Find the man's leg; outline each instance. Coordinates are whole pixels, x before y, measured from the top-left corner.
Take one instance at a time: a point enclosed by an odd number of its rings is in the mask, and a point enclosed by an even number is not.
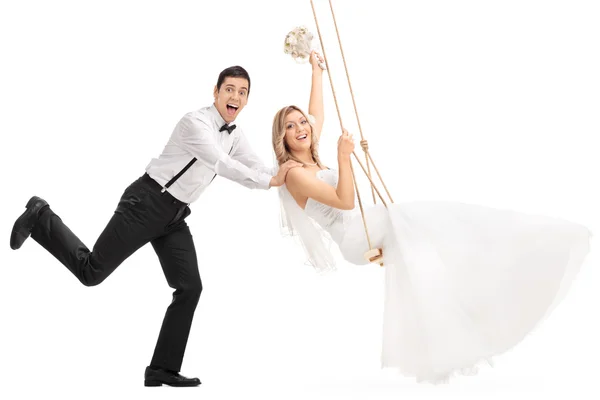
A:
[[[138,182],[134,182],[125,191],[119,202],[118,206],[109,222],[97,240],[92,252],[83,243],[63,222],[61,218],[48,207],[41,212],[36,223],[31,232],[31,237],[52,254],[64,265],[86,286],[93,286],[99,284],[105,279],[130,255],[146,243],[150,241],[157,231],[163,228],[147,217],[152,206],[152,202],[147,195],[147,189]]]
[[[151,369],[160,369],[176,373],[180,371],[190,331],[195,310],[199,300],[202,289],[202,285],[199,273],[195,248],[189,228],[183,219],[190,211],[186,208],[186,212],[168,233],[161,237],[154,239],[151,243],[159,259],[169,286],[174,289],[172,302],[167,309],[150,366]],[[197,381],[181,385],[193,386],[201,382]],[[147,375],[146,384],[150,380]]]

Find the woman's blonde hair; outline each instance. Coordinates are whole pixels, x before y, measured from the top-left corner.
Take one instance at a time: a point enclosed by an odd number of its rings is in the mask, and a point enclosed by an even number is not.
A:
[[[299,111],[307,120],[311,128],[311,144],[310,148],[312,157],[319,167],[323,168],[318,153],[318,136],[314,134],[314,126],[310,119],[299,107],[292,105],[284,107],[277,112],[274,118],[272,132],[272,140],[273,148],[279,166],[289,160],[300,162],[302,162],[291,154],[288,146],[285,140],[286,129],[285,124],[286,117],[293,111]]]

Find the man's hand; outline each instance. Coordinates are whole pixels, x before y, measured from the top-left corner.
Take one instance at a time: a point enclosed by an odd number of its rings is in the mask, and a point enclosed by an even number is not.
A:
[[[272,177],[270,183],[270,187],[276,187],[280,186],[284,184],[287,173],[291,168],[300,167],[304,165],[293,160],[289,160],[281,165],[277,175]]]

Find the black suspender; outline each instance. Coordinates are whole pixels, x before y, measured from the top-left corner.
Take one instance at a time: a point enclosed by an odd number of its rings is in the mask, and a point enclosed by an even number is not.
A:
[[[184,168],[169,181],[167,183],[163,188],[160,193],[163,193],[182,175],[195,163],[197,159],[194,157]],[[232,145],[228,154],[230,156],[233,149],[233,146]],[[216,173],[211,180],[212,183],[212,181],[216,177]]]
[[[184,173],[192,166],[197,159],[194,157],[185,167],[168,182],[167,182],[165,186],[161,191],[163,193]]]

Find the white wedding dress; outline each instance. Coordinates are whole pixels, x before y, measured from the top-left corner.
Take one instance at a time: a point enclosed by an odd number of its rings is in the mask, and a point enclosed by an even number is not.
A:
[[[478,365],[516,345],[560,302],[589,251],[590,232],[583,226],[557,219],[452,202],[415,202],[403,204],[374,205],[364,208],[368,229],[373,248],[383,248],[385,275],[385,282],[382,366],[397,368],[405,375],[415,377],[418,381],[443,382],[454,374],[474,374]],[[309,199],[303,212],[294,201],[283,186],[282,204],[287,213],[301,212],[308,216],[327,232],[339,247],[344,258],[354,264],[367,264],[363,254],[369,249],[360,210],[343,211]],[[313,236],[302,238],[313,263],[329,263],[328,255],[315,255],[315,242]],[[318,177],[336,188],[338,176],[336,170],[328,169],[317,172]],[[302,223],[297,216],[290,223]]]

